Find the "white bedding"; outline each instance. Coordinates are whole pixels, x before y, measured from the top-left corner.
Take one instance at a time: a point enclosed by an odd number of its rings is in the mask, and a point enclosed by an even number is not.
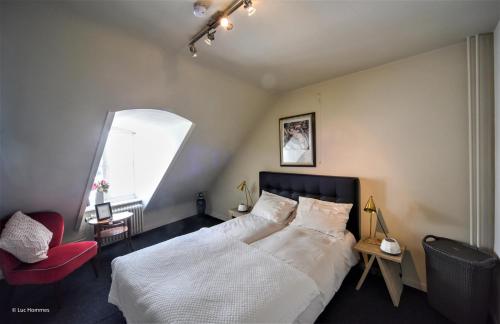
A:
[[[322,294],[311,277],[269,254],[213,229],[200,230],[114,259],[112,263],[112,284],[108,301],[118,306],[123,313],[128,323],[200,323],[283,322],[292,323],[316,299]]]
[[[284,229],[252,244],[252,246],[256,247],[273,255],[277,258],[291,265],[302,272],[306,274],[314,280],[321,293],[311,304],[294,322],[313,322],[325,308],[339,288],[343,280],[353,265],[357,264],[360,256],[352,250],[356,242],[353,235],[348,231],[345,232],[344,238],[340,239],[312,230],[300,227],[290,225]]]
[[[211,229],[215,230],[230,236],[246,243],[249,244],[266,237],[286,227],[286,224],[277,223],[256,215],[250,213],[245,215],[244,215],[211,227]]]

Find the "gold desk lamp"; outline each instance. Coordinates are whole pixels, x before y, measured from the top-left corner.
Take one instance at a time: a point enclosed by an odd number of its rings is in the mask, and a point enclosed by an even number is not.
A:
[[[245,193],[246,203],[246,208],[243,207],[241,203],[238,207],[239,212],[240,211],[247,211],[250,206],[250,209],[253,204],[253,201],[251,197],[251,195],[248,189],[248,187],[245,180],[244,179],[237,187],[237,189]],[[249,204],[249,200],[250,202],[252,204]]]
[[[376,237],[376,229],[377,229],[376,225],[372,233],[372,228],[373,220],[372,222],[373,214],[377,215],[376,216],[377,223],[375,224],[379,223],[380,221],[378,217],[377,210],[375,203],[373,199],[373,196],[370,196],[370,197],[366,204],[363,211],[371,213],[370,214],[370,237],[369,237],[364,240],[365,242],[370,244],[379,245],[381,244],[381,240],[377,238]],[[387,238],[387,233],[386,235],[385,230],[382,225],[381,223],[380,225],[384,233]]]

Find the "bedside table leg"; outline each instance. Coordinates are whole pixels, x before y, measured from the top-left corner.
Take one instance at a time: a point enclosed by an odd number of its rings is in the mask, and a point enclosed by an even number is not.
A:
[[[99,224],[98,224],[94,226],[94,231],[95,235],[94,235],[97,242],[98,248],[97,254],[100,255],[101,251],[102,244],[101,235],[101,228]]]
[[[368,255],[364,253],[362,253],[362,255],[365,267],[367,266],[369,261],[368,259]]]
[[[369,260],[367,264],[365,264],[365,269],[356,287],[356,290],[359,290],[363,284],[365,280],[367,275],[371,268],[375,259],[375,255],[371,255]],[[364,259],[365,257],[363,253]]]
[[[400,276],[400,265],[396,263],[385,260],[377,257],[377,261],[381,270],[382,274],[394,306],[398,307],[403,288],[402,280]]]

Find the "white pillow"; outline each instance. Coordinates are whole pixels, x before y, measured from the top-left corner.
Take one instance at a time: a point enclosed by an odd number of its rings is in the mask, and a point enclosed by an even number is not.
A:
[[[349,218],[349,213],[353,205],[354,204],[346,204],[330,202],[304,197],[299,197],[299,204],[297,210],[297,214],[294,221],[289,225],[300,226],[321,232],[328,235],[338,238],[343,238],[347,222]]]
[[[5,225],[0,237],[0,248],[10,253],[24,263],[34,263],[46,259],[49,246],[53,233],[42,224],[19,211],[11,217]]]
[[[259,216],[277,223],[284,223],[288,218],[295,208],[297,204],[297,202],[293,200],[277,195],[264,191],[263,190],[261,196],[252,210],[252,214]]]

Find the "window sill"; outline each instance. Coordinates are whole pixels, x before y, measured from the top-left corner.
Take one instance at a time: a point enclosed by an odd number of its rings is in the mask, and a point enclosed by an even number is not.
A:
[[[124,200],[115,202],[111,202],[111,207],[119,207],[125,205],[136,203],[142,203],[142,199],[136,198],[134,199]],[[85,213],[95,211],[95,206],[93,205],[89,206],[87,206],[85,210]]]

